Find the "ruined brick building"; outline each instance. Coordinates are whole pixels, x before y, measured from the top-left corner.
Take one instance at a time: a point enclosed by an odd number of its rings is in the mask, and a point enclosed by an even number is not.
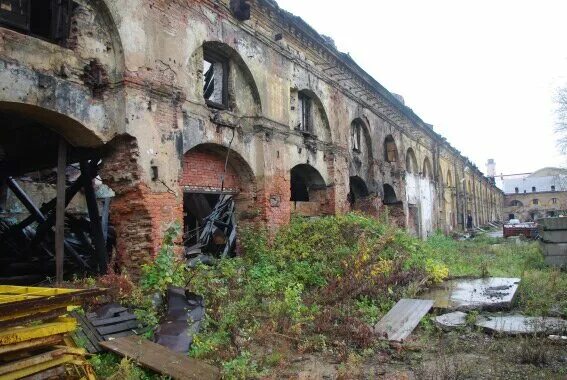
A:
[[[438,229],[448,232],[463,227],[463,221],[470,212],[477,226],[501,218],[502,192],[428,124],[357,65],[348,55],[338,51],[330,39],[317,33],[302,20],[280,9],[273,0],[236,1],[218,0],[0,0],[0,167],[3,176],[19,176],[56,164],[58,137],[62,136],[69,144],[71,161],[95,156],[104,158],[99,179],[114,192],[109,217],[116,230],[118,258],[125,264],[144,262],[159,246],[164,227],[175,219],[195,224],[191,217],[196,196],[213,202],[221,190],[235,195],[239,222],[262,222],[272,229],[287,223],[293,214],[314,216],[336,214],[357,208],[377,216],[388,210],[392,220],[423,237]]]
[[[526,175],[507,176],[502,180],[505,195],[503,209],[503,220],[518,219],[523,222],[536,221],[541,218],[563,216],[567,215],[567,170],[558,168],[553,168],[547,167]]]

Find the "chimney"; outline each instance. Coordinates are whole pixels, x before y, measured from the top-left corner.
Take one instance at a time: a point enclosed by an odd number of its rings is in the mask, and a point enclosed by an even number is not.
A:
[[[496,172],[495,169],[495,163],[494,159],[488,159],[486,166],[487,166],[487,177],[491,179],[494,182]]]

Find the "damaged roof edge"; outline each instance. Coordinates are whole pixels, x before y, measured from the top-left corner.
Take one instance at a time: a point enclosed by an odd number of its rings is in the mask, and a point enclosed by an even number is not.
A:
[[[342,63],[356,75],[407,117],[433,138],[438,140],[455,154],[459,156],[481,176],[488,180],[488,178],[467,158],[463,156],[459,150],[454,147],[441,135],[434,131],[432,125],[424,122],[414,111],[399,100],[387,89],[383,86],[372,76],[359,66],[349,54],[337,50],[327,39],[300,17],[293,14],[280,7],[276,0],[257,0],[281,15],[284,20],[288,20],[292,25],[321,45],[339,61]]]

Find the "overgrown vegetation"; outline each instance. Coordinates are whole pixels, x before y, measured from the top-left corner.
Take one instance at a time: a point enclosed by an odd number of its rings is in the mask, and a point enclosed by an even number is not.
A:
[[[434,250],[448,267],[450,277],[483,277],[487,276],[502,277],[519,277],[521,281],[518,293],[517,306],[524,313],[528,315],[567,315],[567,274],[546,266],[537,242],[508,240],[501,238],[492,238],[482,235],[471,240],[463,241],[458,241],[440,234],[435,234],[425,243]]]
[[[141,279],[136,286],[123,276],[112,275],[105,280],[120,287],[114,294],[122,302],[132,306],[143,320],[153,327],[157,324],[164,311],[155,300],[171,285],[187,287],[190,291],[203,295],[207,305],[206,318],[199,333],[194,339],[190,355],[219,365],[226,379],[245,379],[275,376],[298,355],[313,353],[328,355],[341,364],[338,368],[338,377],[351,379],[365,360],[377,351],[392,350],[380,344],[370,329],[400,298],[414,296],[425,287],[450,277],[473,276],[513,276],[522,278],[518,301],[519,308],[526,314],[547,315],[555,312],[567,314],[567,275],[546,267],[536,244],[524,242],[517,244],[481,236],[469,241],[456,241],[439,233],[423,242],[385,223],[357,214],[311,219],[296,218],[269,240],[266,231],[255,229],[239,230],[242,253],[239,257],[219,260],[215,266],[200,265],[188,271],[176,255],[173,247],[180,229],[175,225],[167,230],[162,248],[153,263],[143,267]],[[110,354],[93,357],[94,368],[103,379],[116,372],[123,378],[160,378]],[[423,319],[420,330],[426,334],[435,334],[435,326],[427,319]],[[526,351],[523,362],[543,362]],[[471,325],[477,314],[471,314],[467,321]]]
[[[215,267],[200,266],[189,273],[188,287],[193,291],[204,295],[208,303],[206,324],[194,341],[191,356],[222,362],[226,377],[251,378],[266,374],[270,369],[261,349],[262,341],[272,336],[284,337],[300,352],[324,351],[332,353],[344,361],[352,351],[371,347],[375,342],[370,328],[399,298],[415,295],[427,282],[440,281],[447,275],[447,270],[436,253],[425,244],[402,231],[358,214],[316,219],[294,219],[289,226],[282,228],[270,244],[265,231],[251,230],[240,232],[244,254],[239,258],[221,260]]]

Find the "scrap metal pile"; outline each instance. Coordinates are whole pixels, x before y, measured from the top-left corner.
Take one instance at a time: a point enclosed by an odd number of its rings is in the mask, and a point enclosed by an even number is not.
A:
[[[14,178],[8,176],[5,180],[6,185],[28,212],[29,216],[17,223],[8,219],[0,219],[0,280],[5,284],[27,284],[38,283],[55,274],[55,240],[54,233],[56,197],[40,206],[36,205],[31,198]],[[108,200],[105,201],[102,218],[100,216],[92,180],[97,177],[98,160],[81,163],[80,175],[65,189],[65,205],[67,206],[79,191],[83,188],[88,209],[88,217],[69,214],[65,214],[65,270],[67,274],[75,273],[90,273],[97,274],[105,272],[112,244],[115,239],[113,231],[108,225]]]
[[[196,262],[211,263],[211,257],[228,257],[233,254],[237,235],[234,200],[232,195],[222,194],[211,213],[203,219],[203,226],[197,244],[186,248],[186,256],[190,267],[195,265]]]
[[[75,331],[77,324],[76,320],[67,316],[68,309],[80,306],[86,299],[98,296],[105,292],[101,289],[92,289],[86,290],[28,287],[0,285],[0,379],[20,379],[25,378],[42,379],[55,378],[78,379],[95,379],[92,369],[85,359],[85,350],[76,347],[69,338],[69,334]]]

